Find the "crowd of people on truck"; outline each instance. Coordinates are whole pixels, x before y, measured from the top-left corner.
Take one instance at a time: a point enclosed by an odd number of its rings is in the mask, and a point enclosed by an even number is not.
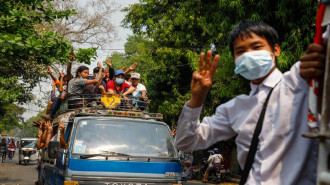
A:
[[[68,98],[69,109],[81,107],[81,98],[85,95],[94,95],[117,94],[124,96],[130,96],[130,100],[127,104],[127,108],[141,111],[145,110],[145,106],[150,103],[146,94],[147,91],[144,85],[140,83],[141,77],[139,73],[133,72],[137,65],[136,62],[128,68],[120,69],[115,71],[109,58],[106,58],[106,63],[109,69],[107,70],[103,68],[100,62],[97,63],[97,67],[93,68],[93,75],[90,76],[88,67],[83,65],[78,67],[74,77],[71,73],[72,63],[74,59],[74,52],[71,52],[68,65],[67,66],[66,74],[62,71],[57,78],[53,75],[49,66],[47,71],[52,80],[52,87],[50,99],[47,106],[46,115],[42,115],[43,120],[34,122],[34,126],[39,126],[37,148],[39,149],[48,147],[50,141],[53,136],[57,134],[57,130],[60,130],[60,143],[62,148],[66,148],[66,144],[64,140],[64,133],[65,127],[63,121],[59,121],[58,125],[53,125],[52,120],[63,101]]]
[[[53,74],[48,66],[48,72],[53,81],[50,101],[48,103],[46,114],[41,117],[47,120],[53,119],[56,112],[59,108],[62,102],[67,98],[68,98],[69,109],[81,107],[82,101],[82,95],[88,96],[98,94],[102,95],[109,94],[119,94],[123,96],[130,96],[131,101],[126,106],[131,109],[134,108],[141,111],[145,110],[146,105],[150,103],[146,96],[147,91],[144,85],[140,83],[141,77],[139,73],[133,72],[137,65],[136,62],[128,68],[120,69],[115,71],[109,58],[106,58],[106,63],[109,69],[107,70],[103,68],[100,62],[97,63],[97,67],[93,68],[93,76],[89,76],[89,68],[83,65],[77,68],[75,76],[71,75],[71,69],[74,58],[74,53],[71,51],[70,60],[67,66],[67,75],[62,71],[57,79]],[[56,96],[56,89],[59,91],[58,96]]]

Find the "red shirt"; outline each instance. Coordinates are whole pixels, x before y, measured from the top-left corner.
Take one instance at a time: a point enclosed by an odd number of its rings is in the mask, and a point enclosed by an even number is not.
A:
[[[131,86],[128,84],[124,82],[125,83],[121,84],[119,89],[116,89],[116,88],[115,84],[113,80],[109,81],[107,83],[107,90],[111,89],[112,90],[116,93],[119,94],[123,93],[126,88],[130,88]]]

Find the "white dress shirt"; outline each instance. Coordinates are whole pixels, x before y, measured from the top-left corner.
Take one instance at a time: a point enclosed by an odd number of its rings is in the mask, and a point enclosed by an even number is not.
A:
[[[259,143],[254,162],[246,184],[285,185],[300,184],[298,185],[316,184],[316,170],[318,146],[315,140],[308,139],[301,136],[304,132],[309,132],[307,123],[308,103],[308,85],[304,79],[299,75],[299,68],[300,62],[296,62],[289,71],[283,74],[277,68],[259,85],[251,84],[251,92],[247,95],[240,95],[224,104],[218,106],[214,115],[210,117],[205,117],[201,123],[199,118],[202,107],[196,108],[191,108],[185,105],[180,116],[175,140],[175,144],[178,149],[184,151],[193,151],[207,148],[219,141],[229,139],[237,135],[236,140],[239,166],[243,169],[250,145],[257,121],[261,112],[264,102],[271,88],[275,87],[269,100],[264,119],[262,130],[259,136]]]

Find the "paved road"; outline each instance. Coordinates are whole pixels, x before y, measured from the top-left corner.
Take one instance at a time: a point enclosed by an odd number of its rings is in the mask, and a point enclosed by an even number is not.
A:
[[[26,166],[18,164],[18,155],[17,151],[12,161],[7,158],[4,162],[5,163],[0,163],[0,185],[34,185],[34,183],[37,179],[37,168],[36,170],[37,165],[36,162],[28,164]]]

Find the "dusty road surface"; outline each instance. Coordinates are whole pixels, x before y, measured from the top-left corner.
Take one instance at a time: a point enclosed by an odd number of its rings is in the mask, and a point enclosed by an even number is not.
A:
[[[18,153],[17,150],[14,157],[11,161],[7,158],[4,162],[5,163],[0,163],[0,185],[34,185],[34,183],[37,179],[37,163],[35,162],[28,164],[26,166],[18,164]]]

